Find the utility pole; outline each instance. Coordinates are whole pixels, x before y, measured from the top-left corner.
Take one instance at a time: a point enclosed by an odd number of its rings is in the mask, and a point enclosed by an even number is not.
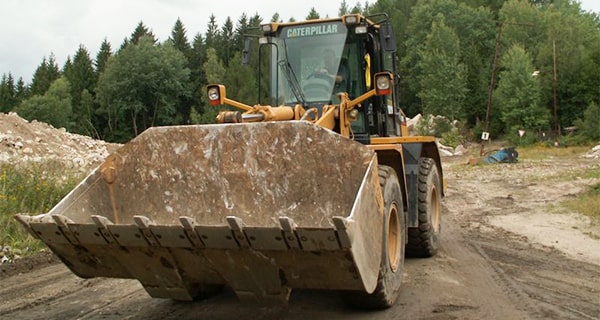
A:
[[[496,39],[494,59],[493,62],[491,79],[489,87],[489,92],[487,105],[486,112],[485,126],[485,130],[482,134],[482,140],[481,145],[480,156],[484,156],[484,146],[485,142],[489,140],[489,123],[490,111],[492,102],[493,92],[495,85],[496,71],[497,65],[500,49],[502,33],[503,26],[503,22],[498,22],[497,24],[498,28],[497,39]]]
[[[555,133],[555,145],[558,146],[558,137],[560,136],[561,132],[559,123],[558,119],[557,86],[558,86],[557,79],[557,68],[556,51],[555,40],[553,40],[553,103],[554,111]]]
[[[494,57],[492,68],[492,74],[489,89],[488,101],[487,103],[485,125],[485,130],[482,134],[481,138],[482,140],[481,145],[480,156],[484,156],[484,148],[485,142],[489,140],[490,134],[490,113],[492,102],[493,93],[495,86],[496,72],[497,66],[500,50],[502,34],[503,27],[505,24],[514,25],[527,26],[531,27],[534,24],[526,23],[519,23],[497,21],[498,30],[496,42]]]

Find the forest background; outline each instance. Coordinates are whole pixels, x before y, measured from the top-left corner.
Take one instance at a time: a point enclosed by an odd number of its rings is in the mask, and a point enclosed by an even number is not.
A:
[[[409,118],[418,114],[443,116],[451,121],[457,120],[460,130],[453,133],[451,128],[429,132],[450,140],[476,140],[487,125],[493,138],[503,136],[518,143],[553,142],[576,144],[600,140],[600,16],[596,13],[583,11],[577,1],[551,0],[380,0],[370,4],[340,2],[338,14],[359,13],[366,15],[385,12],[391,19],[397,38],[402,107]],[[82,43],[61,67],[52,54],[42,60],[29,83],[14,78],[9,70],[0,70],[0,112],[14,111],[26,119],[43,121],[70,131],[113,142],[126,142],[150,126],[213,122],[217,109],[208,106],[204,91],[208,83],[223,83],[228,87],[228,97],[250,104],[256,103],[258,87],[254,65],[243,66],[240,62],[244,36],[262,23],[281,20],[277,13],[268,18],[243,14],[234,21],[230,16],[220,26],[213,14],[204,33],[189,34],[182,20],[175,21],[169,38],[163,42],[158,41],[151,28],[140,21],[134,31],[117,47],[105,40],[94,56]],[[306,14],[306,19],[322,18],[314,8]],[[518,136],[519,129],[528,132],[524,139]]]

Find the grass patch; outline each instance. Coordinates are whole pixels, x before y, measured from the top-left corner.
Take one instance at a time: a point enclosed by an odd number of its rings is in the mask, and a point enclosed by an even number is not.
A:
[[[0,246],[9,246],[12,250],[17,249],[24,253],[38,252],[44,245],[38,240],[34,238],[18,223],[14,217],[17,213],[30,214],[46,213],[64,197],[82,179],[82,173],[70,173],[61,165],[55,162],[46,163],[32,164],[26,166],[6,164],[0,165],[0,225],[2,229],[0,233]]]
[[[592,219],[592,223],[600,223],[600,182],[599,182],[589,188],[588,191],[574,199],[567,200],[563,202],[564,206],[572,210],[588,216]]]
[[[520,147],[516,148],[519,153],[519,158],[535,160],[541,160],[553,157],[554,158],[569,158],[575,156],[579,156],[585,153],[590,150],[589,146],[560,147],[550,147],[542,145],[533,145],[535,146]]]
[[[595,234],[590,232],[585,232],[584,234],[588,236],[593,239],[598,240],[600,240],[600,235]]]

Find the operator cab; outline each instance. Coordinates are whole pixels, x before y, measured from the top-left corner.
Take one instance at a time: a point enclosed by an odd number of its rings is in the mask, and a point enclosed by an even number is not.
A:
[[[386,70],[396,76],[395,67],[396,54],[393,33],[381,30],[391,30],[360,15],[347,15],[340,18],[319,20],[297,23],[273,23],[262,26],[264,37],[260,38],[259,57],[259,81],[262,85],[259,93],[260,105],[284,105],[293,106],[300,104],[305,108],[317,108],[320,113],[324,105],[339,104],[338,92],[347,92],[350,99],[354,99],[373,89],[374,84],[372,80],[375,73]],[[370,136],[399,136],[401,116],[398,100],[397,80],[396,85],[388,96],[374,96],[358,108],[359,114],[358,119],[352,123],[352,131],[355,139],[368,144]]]

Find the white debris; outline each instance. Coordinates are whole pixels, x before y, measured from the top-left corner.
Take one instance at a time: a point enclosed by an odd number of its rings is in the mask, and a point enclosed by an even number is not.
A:
[[[600,159],[600,145],[596,145],[596,146],[592,148],[589,152],[584,155],[583,157],[593,159]]]
[[[70,168],[78,168],[85,171],[97,167],[110,153],[109,149],[113,151],[120,145],[109,143],[86,136],[70,133],[63,128],[57,129],[48,124],[34,120],[30,122],[20,117],[15,112],[9,113],[0,113],[0,163],[9,163],[16,164],[32,162],[41,162],[45,160],[53,160],[61,162]]]

